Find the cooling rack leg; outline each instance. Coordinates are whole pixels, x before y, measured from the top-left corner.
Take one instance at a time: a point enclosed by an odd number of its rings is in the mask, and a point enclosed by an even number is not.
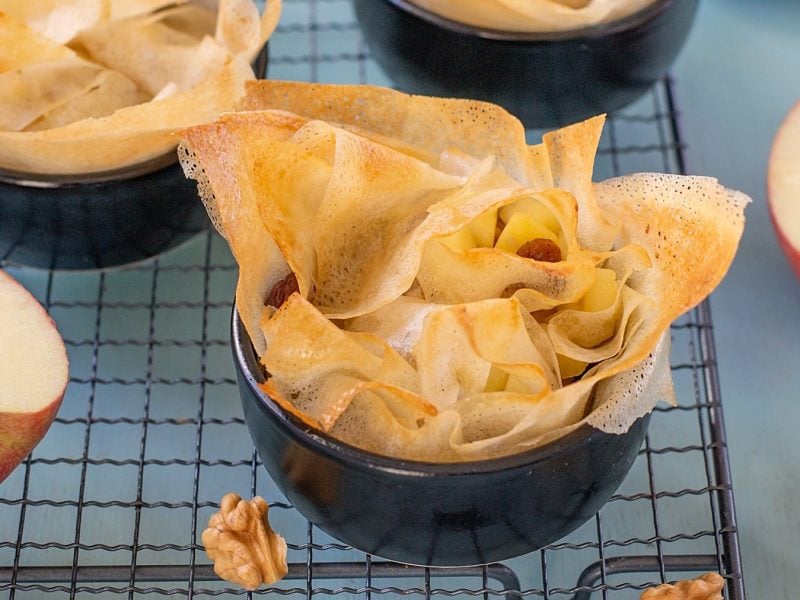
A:
[[[27,566],[17,569],[16,584],[38,584],[59,583],[67,581],[74,575],[76,582],[106,583],[129,582],[131,575],[131,566],[79,566],[75,569],[68,567]],[[330,580],[362,578],[364,573],[364,563],[357,562],[314,563],[313,568],[314,580]],[[136,565],[134,580],[138,583],[178,581],[186,580],[186,566]],[[506,600],[520,600],[522,596],[519,579],[514,570],[503,564],[491,564],[486,567],[486,577],[499,583]],[[400,579],[421,577],[426,569],[392,562],[373,562],[371,566],[372,578],[391,578]],[[429,569],[434,577],[483,577],[483,567],[452,567],[454,568]],[[197,565],[194,569],[194,581],[215,581],[219,578],[213,571],[213,565]],[[285,580],[306,580],[308,571],[307,565],[303,563],[291,563]],[[10,582],[13,574],[13,568],[0,566],[0,584]]]
[[[724,551],[724,567],[731,577],[728,583],[729,597],[733,600],[744,600],[746,596],[737,527],[737,523],[732,479],[727,448],[727,439],[723,411],[720,401],[721,397],[715,342],[713,334],[711,310],[709,301],[705,300],[695,309],[699,323],[707,325],[699,329],[699,340],[705,368],[704,376],[709,407],[710,429],[714,447],[713,457],[716,480],[721,489],[719,493],[721,528]],[[665,92],[669,111],[671,127],[676,149],[675,153],[679,174],[691,174],[691,169],[684,151],[683,137],[680,119],[680,111],[677,101],[672,77],[668,76],[665,80]]]
[[[711,430],[713,442],[721,448],[713,453],[716,478],[721,488],[719,494],[721,527],[725,552],[724,559],[726,571],[734,576],[729,585],[731,597],[737,600],[745,598],[743,571],[738,537],[732,478],[727,450],[727,439],[723,413],[720,401],[719,377],[716,371],[717,359],[713,334],[710,328],[705,328],[700,331],[700,342],[709,373],[705,380],[709,399],[709,414],[711,421]],[[703,322],[711,323],[710,303],[706,300],[696,309]]]
[[[686,571],[699,572],[718,569],[717,555],[683,555],[681,556],[631,556],[607,558],[605,562],[605,575],[625,573],[635,573],[658,572],[663,568],[666,572]],[[572,600],[590,600],[594,586],[601,578],[603,566],[599,560],[588,566],[579,577],[576,587],[581,589],[572,598]]]

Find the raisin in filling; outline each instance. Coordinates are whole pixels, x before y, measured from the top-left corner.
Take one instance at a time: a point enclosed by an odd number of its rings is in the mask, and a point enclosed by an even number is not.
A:
[[[271,307],[280,308],[285,301],[295,292],[299,292],[299,286],[295,273],[291,272],[288,275],[274,285],[267,295],[264,304]]]
[[[517,254],[522,257],[544,262],[558,262],[562,260],[561,250],[559,246],[551,240],[543,238],[537,238],[526,242],[517,250]]]

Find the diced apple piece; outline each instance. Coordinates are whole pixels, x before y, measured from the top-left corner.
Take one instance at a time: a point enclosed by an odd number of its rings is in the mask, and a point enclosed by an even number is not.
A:
[[[492,366],[484,388],[484,392],[489,392],[504,391],[509,378],[509,374],[496,366]]]
[[[452,234],[439,238],[440,242],[451,249],[464,250],[477,247],[477,243],[470,228],[469,227],[465,227]]]
[[[522,378],[513,374],[509,374],[508,380],[505,387],[505,391],[513,393],[528,394],[533,394],[536,390],[532,388],[531,384],[527,382]]]
[[[513,253],[516,253],[519,248],[526,242],[535,239],[548,239],[554,242],[560,246],[558,236],[540,222],[536,218],[521,212],[512,215],[502,231],[494,247]],[[562,257],[564,254],[562,247]]]
[[[617,295],[616,275],[614,271],[609,269],[597,269],[595,279],[592,285],[581,300],[580,305],[581,310],[589,312],[594,312],[604,310],[613,305]]]
[[[569,357],[559,354],[557,354],[557,358],[562,379],[578,376],[586,369],[587,363],[573,359]]]
[[[25,458],[46,433],[56,415],[68,384],[68,360],[63,342],[52,320],[32,295],[6,273],[0,272],[0,483]]]
[[[494,241],[497,222],[497,210],[492,210],[482,214],[470,222],[468,226],[475,240],[477,247],[481,247],[490,248],[494,246]]]
[[[540,201],[530,197],[526,197],[505,206],[500,209],[500,217],[504,223],[509,223],[512,217],[516,214],[523,214],[531,217],[543,225],[555,234],[559,234],[561,228],[559,223],[554,214]]]

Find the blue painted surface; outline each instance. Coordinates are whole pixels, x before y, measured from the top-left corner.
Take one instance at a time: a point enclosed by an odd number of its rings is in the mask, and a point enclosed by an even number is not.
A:
[[[728,276],[711,299],[729,438],[747,588],[752,598],[791,599],[800,596],[800,574],[797,565],[797,541],[800,530],[800,438],[797,434],[800,407],[800,285],[776,243],[766,204],[765,177],[769,150],[775,132],[788,109],[800,99],[800,3],[795,0],[704,0],[692,36],[675,68],[686,139],[693,171],[717,177],[728,186],[747,192],[754,200],[747,213],[747,226],[740,250]]]

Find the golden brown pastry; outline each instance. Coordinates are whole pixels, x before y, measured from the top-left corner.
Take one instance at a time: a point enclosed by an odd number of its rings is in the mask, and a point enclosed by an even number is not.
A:
[[[185,172],[194,179],[214,224],[227,240],[240,267],[236,298],[237,310],[269,378],[263,389],[273,400],[308,424],[351,444],[384,455],[435,462],[475,460],[521,452],[565,434],[584,422],[609,433],[622,434],[660,399],[672,399],[669,359],[669,323],[703,299],[722,278],[733,258],[744,224],[743,210],[749,199],[709,178],[645,173],[593,183],[593,164],[604,121],[602,115],[546,134],[540,144],[528,146],[522,124],[499,106],[481,102],[407,95],[383,88],[265,81],[249,85],[242,112],[228,113],[212,123],[186,130],[179,151]]]
[[[0,0],[0,47],[14,50],[0,53],[0,169],[39,174],[80,174],[123,168],[167,155],[175,149],[175,131],[210,120],[225,111],[234,110],[244,93],[245,81],[255,78],[251,63],[274,29],[281,11],[281,0],[269,0],[262,16],[254,0],[216,0],[210,3],[156,0]]]

